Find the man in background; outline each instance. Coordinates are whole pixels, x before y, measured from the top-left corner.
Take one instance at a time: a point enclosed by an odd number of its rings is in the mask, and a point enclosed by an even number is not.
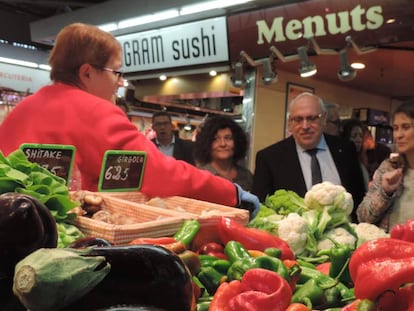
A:
[[[337,104],[324,101],[324,105],[326,113],[326,120],[323,131],[327,134],[335,136],[338,136],[340,133],[340,129],[341,121],[339,115],[339,107]]]
[[[152,127],[156,134],[156,138],[151,139],[161,152],[168,156],[171,156],[178,160],[182,160],[187,162],[193,165],[195,165],[193,152],[194,148],[194,144],[192,141],[180,139],[175,133],[173,125],[171,115],[167,112],[161,111],[153,114],[152,121]]]
[[[291,101],[288,108],[288,128],[292,135],[285,139],[269,146],[257,152],[252,191],[263,203],[267,195],[272,195],[276,190],[281,189],[291,190],[303,197],[313,184],[326,181],[343,186],[353,196],[354,204],[354,211],[362,199],[365,192],[363,178],[355,147],[352,142],[343,139],[339,137],[323,133],[326,115],[325,108],[321,99],[313,94],[309,93],[302,93]],[[312,167],[315,160],[315,154],[320,166],[318,182],[314,181],[314,171]],[[352,217],[356,219],[354,212]]]

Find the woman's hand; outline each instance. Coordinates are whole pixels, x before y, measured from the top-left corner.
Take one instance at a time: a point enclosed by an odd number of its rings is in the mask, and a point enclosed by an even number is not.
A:
[[[403,175],[402,169],[400,168],[394,170],[386,172],[382,175],[382,186],[385,193],[390,196],[393,194],[401,182]]]

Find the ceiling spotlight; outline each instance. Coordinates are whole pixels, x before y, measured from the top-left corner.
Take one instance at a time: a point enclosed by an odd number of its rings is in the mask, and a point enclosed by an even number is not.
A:
[[[186,120],[187,118],[185,126],[183,127],[185,131],[191,131],[192,129],[191,123],[189,118],[187,116]]]
[[[356,77],[356,73],[355,69],[350,66],[348,62],[348,56],[347,51],[346,49],[342,49],[339,53],[340,59],[340,69],[338,72],[338,76],[340,80],[344,81],[348,81],[353,79]]]
[[[355,69],[364,69],[366,67],[364,63],[360,62],[352,62],[350,66]]]
[[[240,88],[246,85],[246,80],[243,73],[243,65],[241,62],[237,62],[234,67],[234,74],[231,78],[233,85]]]
[[[277,73],[274,72],[272,68],[272,63],[271,58],[269,58],[264,60],[263,61],[263,73],[262,80],[264,84],[270,84],[276,82],[277,82]]]
[[[303,46],[297,48],[300,60],[300,66],[299,71],[300,75],[304,78],[309,77],[317,73],[316,65],[311,62],[310,61],[307,54],[307,47]]]
[[[167,78],[167,76],[165,75],[160,75],[159,78],[161,81],[165,81]]]

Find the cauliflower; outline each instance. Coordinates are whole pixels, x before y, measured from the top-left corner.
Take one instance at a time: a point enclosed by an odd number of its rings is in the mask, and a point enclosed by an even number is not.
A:
[[[309,209],[321,209],[328,206],[336,210],[343,210],[346,215],[350,215],[353,209],[353,199],[351,194],[347,192],[343,186],[339,185],[335,185],[330,182],[323,182],[313,186],[309,191],[305,194],[304,201],[306,205]]]
[[[334,244],[330,239],[334,240],[335,241],[340,244],[345,244],[350,246],[354,248],[357,241],[357,238],[347,230],[345,228],[341,227],[336,227],[326,232],[321,240],[318,241],[317,249],[320,250],[328,249],[333,248]]]
[[[299,214],[295,213],[290,213],[284,218],[278,222],[278,236],[287,242],[296,256],[304,252],[308,236],[308,224]]]
[[[354,230],[358,237],[357,246],[361,245],[362,244],[367,241],[379,238],[387,237],[391,236],[384,230],[373,224],[362,222],[363,223],[355,224],[351,224],[351,226]]]

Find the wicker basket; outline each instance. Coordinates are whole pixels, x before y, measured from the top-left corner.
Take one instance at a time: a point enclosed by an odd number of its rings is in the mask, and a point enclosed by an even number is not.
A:
[[[136,204],[145,204],[148,206],[175,213],[181,213],[199,220],[201,227],[200,231],[193,244],[193,248],[196,248],[204,243],[208,242],[219,241],[217,230],[217,224],[221,217],[228,217],[246,226],[249,221],[249,212],[246,210],[208,202],[187,198],[178,196],[174,196],[163,198],[154,198],[150,200],[146,195],[138,192],[103,192],[99,194],[105,197],[121,199]]]
[[[200,222],[208,224],[212,222],[217,222],[214,220],[222,216],[229,217],[245,225],[249,220],[249,212],[246,210],[208,202],[194,199],[177,196],[150,199],[144,194],[137,192],[102,192],[98,193],[104,197],[116,198],[128,201],[130,202],[143,204],[175,212],[180,212],[195,215]]]
[[[105,208],[111,212],[116,212],[128,216],[128,218],[136,220],[135,224],[121,225],[111,224],[83,216],[77,216],[73,223],[86,235],[105,239],[116,245],[127,243],[136,238],[141,237],[154,237],[171,236],[180,228],[185,220],[195,218],[192,214],[173,211],[124,200],[118,198],[106,196],[102,196],[104,200]]]

